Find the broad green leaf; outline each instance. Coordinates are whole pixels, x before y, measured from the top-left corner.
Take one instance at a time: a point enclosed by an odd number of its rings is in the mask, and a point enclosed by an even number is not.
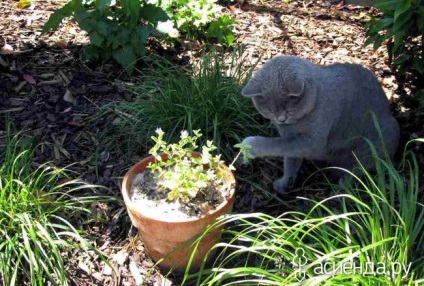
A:
[[[374,42],[373,49],[376,50],[380,47],[382,43],[385,39],[384,35],[377,34],[374,38]]]
[[[367,37],[364,43],[364,47],[366,47],[372,43],[375,42],[376,38],[376,36],[370,36],[368,37]]]
[[[56,30],[59,26],[63,18],[71,16],[73,13],[78,12],[80,11],[82,7],[79,2],[74,0],[69,2],[61,8],[55,11],[50,15],[49,19],[45,24],[43,27],[42,32],[45,33],[51,30]]]
[[[399,0],[397,5],[396,8],[394,16],[394,21],[397,22],[397,21],[400,16],[401,15],[408,11],[411,7],[411,0]]]
[[[235,39],[235,35],[231,32],[230,33],[224,34],[223,39],[224,39],[223,43],[227,46],[232,46],[233,43]]]
[[[393,27],[395,35],[395,37],[398,33],[409,34],[410,32],[411,27],[413,24],[412,12],[411,11],[407,11],[399,16],[397,19],[395,19]]]
[[[79,27],[83,30],[89,33],[96,30],[97,22],[95,19],[89,18],[87,18],[79,22]]]
[[[394,19],[392,18],[383,18],[383,19],[375,21],[373,23],[369,31],[369,33],[373,34],[383,30],[388,27],[394,23]]]
[[[118,33],[113,33],[111,37],[113,38],[112,47],[114,50],[118,47],[121,46],[121,47],[126,45],[130,42],[131,34],[133,30],[129,28],[121,26],[120,25],[120,29],[116,32]]]
[[[424,8],[423,6],[419,6],[421,7],[418,7],[417,19],[417,23],[418,29],[421,34],[424,34]]]
[[[100,47],[101,47],[102,44],[104,40],[104,37],[103,37],[98,33],[95,31],[90,33],[89,34],[90,42],[94,45]]]
[[[144,4],[140,12],[140,15],[142,19],[151,23],[154,24],[158,23],[160,21],[165,21],[170,19],[163,9],[151,4]]]
[[[80,11],[82,12],[78,12],[74,13],[73,18],[78,22],[79,22],[87,18],[93,18],[93,11]]]
[[[138,26],[136,30],[136,33],[140,41],[140,43],[144,45],[147,41],[148,37],[154,32],[154,28],[151,26]]]
[[[106,37],[108,36],[108,27],[107,23],[106,23],[103,21],[98,21],[96,24],[96,31],[100,34]],[[106,18],[105,20],[107,20]]]
[[[417,56],[412,59],[412,67],[421,74],[424,74],[424,59]]]
[[[106,7],[110,6],[111,2],[111,0],[96,0],[96,2],[97,10],[101,12],[102,13],[104,12]]]
[[[215,37],[219,40],[218,41],[223,43],[224,45],[231,46],[235,38],[234,34],[232,33],[231,28],[236,22],[235,20],[231,19],[228,15],[224,15],[219,18],[215,21],[211,23],[207,31],[207,36],[210,37]]]
[[[98,47],[96,47],[91,45],[84,48],[82,54],[81,53],[81,58],[84,60],[95,60],[99,58],[99,54]]]
[[[424,109],[424,89],[422,89],[416,93],[413,98],[414,100],[418,101],[419,106],[417,107],[420,109]]]
[[[126,16],[129,17],[129,23],[131,27],[135,27],[140,19],[139,20],[140,14],[141,4],[139,0],[122,0],[122,7],[125,12]]]
[[[146,52],[145,51],[144,47],[150,34],[154,31],[154,28],[150,26],[140,26],[136,28],[136,31],[131,34],[130,42],[136,52],[138,56],[142,55]]]
[[[51,30],[56,30],[60,24],[64,17],[64,16],[61,11],[62,10],[57,10],[51,14],[48,20],[44,25],[42,31],[44,33],[45,33]]]
[[[399,0],[376,0],[375,7],[379,9],[382,12],[386,14],[391,15],[393,16],[395,11]]]
[[[136,54],[133,49],[130,45],[129,45],[124,46],[124,47],[114,51],[113,54],[113,58],[118,61],[125,70],[129,76],[130,75],[131,75],[133,71],[136,59]]]

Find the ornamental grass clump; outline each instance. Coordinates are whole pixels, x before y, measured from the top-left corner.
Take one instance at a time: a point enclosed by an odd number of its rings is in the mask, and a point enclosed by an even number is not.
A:
[[[198,285],[368,285],[422,285],[424,281],[424,208],[419,161],[414,153],[406,148],[399,165],[395,166],[387,156],[379,157],[373,145],[369,143],[373,155],[375,171],[370,173],[358,162],[361,168],[355,174],[345,169],[347,179],[344,186],[330,185],[337,194],[319,201],[304,198],[310,205],[310,210],[290,211],[276,217],[262,213],[244,214],[235,214],[227,217],[217,224],[230,223],[234,226],[223,231],[224,242],[214,245],[220,252],[213,266],[199,272],[195,277]],[[193,277],[186,275],[183,285]],[[424,142],[424,138],[415,141]]]
[[[271,127],[256,110],[249,99],[241,96],[241,90],[252,74],[255,64],[249,64],[247,56],[243,55],[242,50],[237,50],[229,54],[224,54],[217,52],[204,53],[199,62],[189,72],[185,67],[176,65],[157,55],[152,55],[145,59],[148,66],[131,89],[135,96],[129,101],[111,103],[100,109],[98,113],[92,119],[94,123],[107,122],[107,128],[100,133],[100,145],[104,145],[112,152],[116,152],[122,158],[131,158],[136,154],[142,153],[146,147],[151,148],[151,136],[155,134],[155,130],[159,125],[165,133],[164,139],[170,142],[178,139],[181,130],[186,130],[191,134],[196,130],[200,130],[203,135],[198,144],[203,145],[207,140],[211,140],[217,148],[216,152],[222,155],[223,160],[231,161],[235,154],[233,146],[244,138],[253,134],[269,135],[273,133]]]
[[[30,139],[21,135],[12,136],[9,126],[6,132],[5,145],[0,145],[0,284],[5,285],[71,285],[67,262],[73,259],[76,249],[90,249],[101,255],[80,235],[84,232],[76,227],[81,225],[83,219],[88,219],[92,212],[90,205],[100,200],[99,196],[83,197],[76,193],[82,189],[93,189],[82,182],[70,179],[66,170],[53,167],[46,163],[34,168],[32,160],[34,148]]]

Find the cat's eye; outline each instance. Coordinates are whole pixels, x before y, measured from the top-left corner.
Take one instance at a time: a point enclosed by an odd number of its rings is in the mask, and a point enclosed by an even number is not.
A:
[[[297,102],[300,101],[301,97],[300,99],[300,96],[290,96],[288,97],[289,101],[293,102]]]

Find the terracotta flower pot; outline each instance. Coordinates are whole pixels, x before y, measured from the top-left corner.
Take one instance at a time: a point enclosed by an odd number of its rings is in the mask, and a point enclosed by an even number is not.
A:
[[[131,201],[130,197],[130,193],[132,182],[135,176],[145,170],[149,163],[155,161],[153,155],[145,158],[131,168],[125,175],[122,185],[122,193],[131,221],[138,230],[147,253],[155,262],[168,255],[160,264],[162,267],[179,271],[184,271],[190,259],[193,249],[192,243],[186,243],[201,233],[220,216],[231,212],[234,200],[235,180],[231,171],[227,166],[223,165],[224,169],[224,177],[225,181],[231,184],[230,195],[216,209],[205,214],[198,218],[193,218],[176,221],[175,220],[169,221],[156,219],[139,205]],[[220,242],[222,226],[214,229],[206,236],[201,241],[198,246],[191,265],[190,271],[197,271],[201,265],[206,255],[215,243]],[[160,154],[163,160],[167,160],[166,154]],[[193,156],[198,157],[202,155],[194,151]],[[213,259],[213,253],[209,253],[208,260]],[[173,253],[172,253],[177,247],[182,247]]]

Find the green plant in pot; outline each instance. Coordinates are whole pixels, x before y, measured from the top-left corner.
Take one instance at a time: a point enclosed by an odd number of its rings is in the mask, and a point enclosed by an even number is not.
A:
[[[194,131],[194,135],[190,136],[187,131],[181,132],[179,143],[167,144],[163,139],[164,132],[160,129],[156,129],[157,136],[151,136],[155,143],[154,147],[149,151],[150,155],[133,166],[124,177],[122,188],[123,197],[131,220],[138,230],[148,255],[162,267],[179,271],[185,270],[188,266],[191,271],[196,271],[206,261],[205,257],[212,259],[214,253],[209,253],[212,246],[220,240],[222,227],[213,229],[197,243],[193,244],[200,234],[220,216],[231,212],[234,200],[235,180],[230,168],[221,161],[219,155],[211,155],[216,148],[210,140],[197,152],[198,147],[196,141],[201,136],[200,131]]]

